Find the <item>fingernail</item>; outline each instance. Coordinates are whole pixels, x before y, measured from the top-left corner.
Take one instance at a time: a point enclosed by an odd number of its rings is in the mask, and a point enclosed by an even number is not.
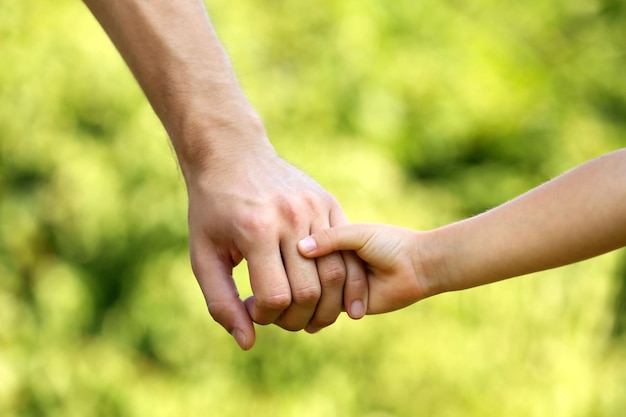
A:
[[[365,313],[364,305],[362,301],[360,300],[356,300],[351,304],[350,309],[350,316],[354,319],[359,319],[363,317]]]
[[[305,252],[309,253],[315,250],[317,246],[316,242],[313,238],[309,236],[299,241],[299,247]]]
[[[247,340],[246,336],[244,332],[238,329],[234,329],[232,333],[230,334],[233,336],[240,348],[245,350],[245,345]]]

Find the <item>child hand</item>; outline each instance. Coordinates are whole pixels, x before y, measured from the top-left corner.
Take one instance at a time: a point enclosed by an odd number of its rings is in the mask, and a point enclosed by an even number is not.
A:
[[[366,314],[377,314],[397,310],[436,293],[434,282],[429,282],[422,263],[423,253],[421,244],[426,233],[393,226],[372,224],[355,224],[340,227],[325,229],[299,241],[298,250],[304,257],[313,258],[323,256],[333,252],[351,250],[355,252],[365,264],[369,288],[369,296]]]

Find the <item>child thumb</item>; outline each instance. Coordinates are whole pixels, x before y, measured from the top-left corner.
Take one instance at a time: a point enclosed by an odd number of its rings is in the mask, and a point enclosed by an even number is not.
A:
[[[335,244],[336,240],[336,229],[328,228],[304,238],[298,242],[298,249],[301,254],[306,257],[319,257],[330,253],[337,249]]]
[[[357,249],[360,245],[360,235],[357,233],[354,225],[349,225],[332,228],[328,228],[304,238],[298,242],[298,250],[304,256],[309,258],[323,256],[335,251]]]
[[[320,256],[320,251],[314,234],[299,241],[297,245],[299,250],[300,254],[306,257],[311,257]]]

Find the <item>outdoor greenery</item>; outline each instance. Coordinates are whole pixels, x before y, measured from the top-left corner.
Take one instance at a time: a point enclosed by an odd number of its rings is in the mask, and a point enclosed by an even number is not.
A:
[[[621,417],[626,409],[626,256],[620,251],[565,268],[425,300],[402,311],[352,321],[346,317],[316,335],[286,332],[273,326],[258,327],[258,345],[244,353],[210,317],[188,263],[185,190],[169,141],[127,68],[101,29],[80,0],[3,0],[0,9],[0,415],[10,417],[63,416],[356,416],[373,417],[410,416],[550,416]],[[351,220],[389,223],[426,230],[480,212],[588,159],[626,145],[626,5],[621,0],[437,1],[381,0],[255,1],[209,0],[209,11],[245,90],[264,122],[278,153],[314,177],[338,198]],[[244,265],[235,272],[244,297],[250,293]]]

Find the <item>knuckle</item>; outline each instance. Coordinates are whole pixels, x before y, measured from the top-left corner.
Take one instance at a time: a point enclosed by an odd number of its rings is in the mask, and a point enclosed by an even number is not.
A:
[[[257,305],[261,310],[270,311],[281,311],[286,309],[291,303],[292,299],[290,293],[284,293],[280,294],[277,294],[270,296],[265,297],[261,296],[256,298]]]
[[[281,217],[291,224],[296,224],[302,220],[303,213],[320,213],[322,210],[322,205],[319,196],[316,192],[309,190],[305,190],[290,194],[285,194],[278,197],[277,204],[277,209],[279,210]]]
[[[264,211],[259,210],[246,213],[245,215],[241,216],[239,223],[245,234],[255,236],[259,236],[267,233],[272,228],[274,223],[270,215],[269,215]]]
[[[291,195],[281,196],[278,202],[278,209],[282,218],[292,225],[297,223],[302,216],[301,215],[306,205],[298,198]]]
[[[321,288],[318,286],[308,286],[294,290],[293,297],[295,303],[298,304],[308,305],[317,303],[321,295]]]
[[[325,287],[333,287],[341,285],[345,282],[346,276],[346,269],[344,264],[338,260],[328,260],[325,262],[319,262],[318,267],[318,271],[320,279],[321,285]]]

